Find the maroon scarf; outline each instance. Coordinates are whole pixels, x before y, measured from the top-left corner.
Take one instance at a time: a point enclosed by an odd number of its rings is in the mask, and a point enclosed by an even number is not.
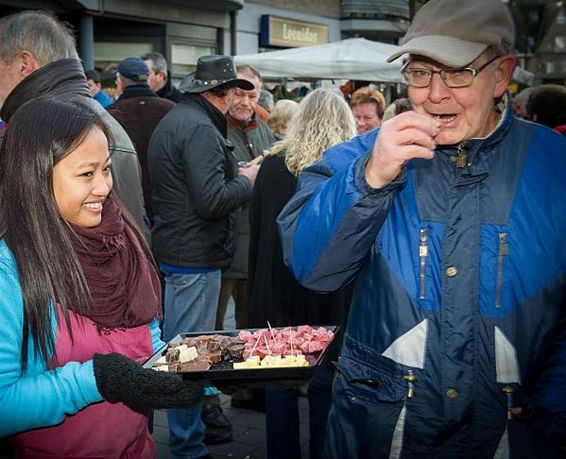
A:
[[[93,306],[85,315],[103,328],[130,328],[150,323],[155,317],[161,317],[161,290],[158,274],[148,258],[135,234],[122,217],[121,211],[110,198],[104,202],[101,224],[93,228],[84,228],[71,224],[70,238],[83,270],[93,301]]]

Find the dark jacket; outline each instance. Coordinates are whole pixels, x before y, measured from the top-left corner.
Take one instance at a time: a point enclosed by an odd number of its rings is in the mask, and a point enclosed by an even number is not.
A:
[[[237,160],[233,152],[233,146],[226,141],[227,129],[225,116],[200,95],[188,95],[159,122],[150,141],[148,152],[148,165],[153,188],[154,227],[152,233],[155,252],[159,262],[181,267],[201,268],[206,267],[225,267],[229,264],[235,249],[237,221],[239,217],[239,208],[251,198],[253,184],[245,177],[237,175]]]
[[[148,84],[142,83],[126,87],[123,93],[116,102],[107,108],[108,112],[118,121],[127,133],[135,146],[141,168],[143,194],[147,215],[151,223],[153,222],[153,213],[151,203],[151,186],[147,163],[147,150],[150,138],[155,128],[164,115],[175,106],[175,102],[159,97],[150,90]]]
[[[380,189],[370,189],[363,172],[379,130],[370,131],[327,151],[321,160],[300,174],[298,190],[279,216],[285,257],[303,285],[321,291],[332,291],[355,277],[354,294],[335,386],[327,440],[327,457],[413,458],[562,457],[555,446],[566,443],[566,199],[566,170],[563,165],[566,139],[545,127],[513,118],[508,109],[498,127],[487,137],[468,140],[459,146],[439,146],[432,160],[412,159],[398,179]],[[507,420],[508,404],[530,404],[533,416]],[[453,159],[463,152],[467,155],[462,168]]]
[[[170,71],[168,73],[168,77],[165,86],[158,91],[157,94],[159,97],[167,99],[175,103],[179,103],[183,96],[183,93],[180,91],[172,84]]]
[[[21,105],[40,96],[51,95],[78,101],[86,105],[99,115],[110,130],[114,141],[110,146],[112,160],[113,194],[118,196],[126,208],[149,236],[143,201],[140,167],[135,150],[127,134],[117,121],[95,100],[91,97],[81,63],[74,59],[63,59],[43,66],[18,84],[6,99],[0,112],[0,117],[8,124],[11,117]]]
[[[234,146],[234,153],[238,161],[243,161],[247,162],[261,155],[263,151],[271,147],[275,140],[273,133],[265,123],[258,118],[254,117],[250,122],[242,123],[227,114],[228,124],[228,138]],[[235,252],[229,267],[223,271],[222,277],[232,279],[248,279],[248,257],[250,234],[249,211],[249,203],[246,203],[241,210],[241,216],[239,220],[238,235]]]
[[[253,327],[264,327],[268,320],[272,326],[325,325],[338,325],[342,328],[326,355],[326,363],[336,358],[348,313],[352,288],[348,286],[328,294],[321,294],[308,289],[299,284],[283,261],[283,254],[276,222],[277,216],[296,190],[297,180],[288,170],[285,164],[284,152],[274,156],[268,156],[263,162],[255,182],[253,196],[250,206],[249,283],[248,326]]]

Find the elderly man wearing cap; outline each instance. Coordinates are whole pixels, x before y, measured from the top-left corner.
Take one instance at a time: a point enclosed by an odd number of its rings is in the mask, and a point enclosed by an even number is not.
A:
[[[227,121],[225,116],[232,103],[236,88],[251,90],[255,87],[248,80],[238,79],[232,59],[227,56],[205,56],[199,58],[193,80],[186,88],[184,98],[161,120],[150,141],[148,152],[148,164],[153,188],[152,197],[154,216],[153,247],[165,280],[163,337],[167,342],[179,333],[214,329],[221,282],[221,269],[229,265],[236,246],[236,229],[241,206],[251,199],[253,186],[261,158],[251,162],[245,167],[239,167],[231,145],[227,140]],[[204,442],[204,425],[200,418],[200,407],[190,410],[169,410],[170,444],[174,457],[197,458],[208,454]]]
[[[159,121],[175,106],[174,102],[157,96],[150,88],[148,84],[149,70],[145,62],[140,57],[127,57],[119,63],[116,73],[116,85],[120,95],[117,101],[107,108],[109,113],[120,123],[135,145],[141,168],[143,196],[148,219],[151,225],[153,224],[153,213],[151,201],[151,185],[147,162],[147,151],[150,138]]]
[[[382,127],[331,149],[299,178],[298,192],[278,217],[286,261],[305,287],[328,292],[355,281],[354,296],[335,383],[333,405],[329,418],[326,458],[417,458],[558,457],[566,439],[566,199],[565,139],[549,129],[514,118],[506,88],[516,63],[513,53],[514,24],[507,5],[499,0],[430,0],[418,11],[401,47],[389,60],[408,54],[403,71],[413,109],[384,122]]]

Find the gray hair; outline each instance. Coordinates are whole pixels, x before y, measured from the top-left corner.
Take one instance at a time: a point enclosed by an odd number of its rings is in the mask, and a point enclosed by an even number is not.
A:
[[[258,104],[270,112],[274,107],[274,101],[273,94],[267,90],[265,89],[261,89],[259,97]]]
[[[534,89],[533,87],[527,87],[518,92],[513,99],[516,102],[521,102],[525,104],[527,104],[528,101],[530,96]]]
[[[150,52],[141,56],[141,59],[146,60],[151,60],[153,63],[153,72],[158,73],[162,71],[167,73],[168,69],[168,65],[166,60],[164,56],[157,52]]]
[[[245,73],[250,74],[254,76],[259,80],[260,84],[262,83],[262,78],[260,72],[253,66],[249,64],[237,64],[235,67],[237,73]]]
[[[295,115],[299,108],[299,104],[293,100],[285,99],[280,99],[274,106],[267,120],[268,125],[273,131],[279,124],[287,128],[288,124],[293,116]]]
[[[147,83],[147,81],[135,81],[124,76],[119,73],[117,73],[117,77],[122,81],[125,87],[126,87],[137,84],[143,83]]]
[[[79,60],[74,35],[70,25],[57,19],[54,14],[44,11],[26,11],[6,16],[0,19],[0,58],[7,63],[13,62],[21,50],[30,51],[42,67],[48,64],[62,59],[71,58]]]
[[[399,98],[392,102],[385,110],[381,121],[386,121],[398,115],[403,112],[412,110],[412,106],[408,98]]]

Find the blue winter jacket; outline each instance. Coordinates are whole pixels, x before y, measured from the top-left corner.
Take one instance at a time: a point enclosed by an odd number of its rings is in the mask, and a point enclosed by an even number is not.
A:
[[[302,284],[317,291],[332,291],[354,280],[355,290],[336,382],[327,443],[327,456],[336,458],[427,457],[558,457],[559,443],[566,440],[566,139],[547,128],[515,118],[508,110],[494,131],[487,138],[471,139],[458,147],[440,146],[433,160],[412,160],[395,181],[378,190],[370,188],[364,178],[364,169],[379,131],[372,131],[328,150],[322,159],[300,175],[298,190],[278,218],[286,262]],[[507,408],[521,403],[526,407],[520,417],[510,415]]]

